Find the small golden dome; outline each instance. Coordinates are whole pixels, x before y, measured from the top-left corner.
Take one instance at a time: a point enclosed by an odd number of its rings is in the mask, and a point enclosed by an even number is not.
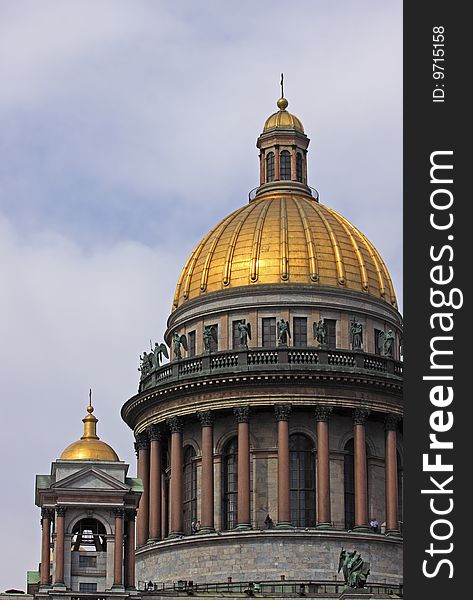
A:
[[[368,239],[348,221],[334,210],[317,202],[306,194],[293,191],[274,190],[265,192],[248,204],[234,212],[222,221],[203,239],[190,256],[179,278],[174,299],[174,309],[186,302],[210,292],[223,291],[230,288],[263,284],[298,284],[342,289],[365,293],[396,306],[396,299],[391,279],[382,258]]]
[[[286,98],[282,97],[276,102],[279,110],[268,118],[264,124],[263,133],[276,129],[292,129],[304,133],[304,129],[300,120],[294,115],[287,111],[288,102]]]
[[[84,434],[79,440],[69,445],[61,454],[60,459],[65,460],[84,460],[107,461],[111,461],[115,462],[119,461],[119,457],[111,446],[100,440],[96,433],[96,424],[98,420],[93,414],[94,408],[90,402],[87,408],[88,415],[83,419],[84,427]]]

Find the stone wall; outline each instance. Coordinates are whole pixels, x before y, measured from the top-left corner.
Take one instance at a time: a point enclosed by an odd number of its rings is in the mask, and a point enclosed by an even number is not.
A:
[[[144,582],[172,583],[180,579],[191,580],[195,583],[226,582],[229,576],[235,581],[280,580],[282,574],[287,580],[336,580],[340,549],[358,550],[364,559],[371,563],[370,582],[397,584],[402,582],[402,544],[400,540],[373,534],[349,534],[345,532],[299,531],[271,531],[225,532],[220,534],[198,535],[180,539],[168,540],[147,545],[137,551],[137,581]],[[339,573],[338,579],[343,579]]]

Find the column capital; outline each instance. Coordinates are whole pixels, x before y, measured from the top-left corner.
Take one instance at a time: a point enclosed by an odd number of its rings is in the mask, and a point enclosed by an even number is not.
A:
[[[157,424],[153,424],[147,428],[147,430],[150,441],[162,441],[163,437],[163,431],[161,425]]]
[[[183,429],[183,421],[182,417],[178,416],[174,416],[176,417],[171,417],[166,420],[166,423],[172,434],[173,433],[182,433]]]
[[[360,409],[358,408],[354,410],[353,415],[353,420],[355,425],[365,425],[370,413],[370,411],[366,409]]]
[[[54,509],[50,508],[42,507],[41,510],[41,516],[42,520],[43,518],[47,519],[51,521],[54,517]]]
[[[328,422],[329,420],[330,415],[333,411],[332,407],[321,405],[317,405],[315,408],[315,417],[317,422]]]
[[[240,423],[248,423],[250,419],[250,407],[248,406],[240,406],[234,408],[234,413],[236,417],[237,422]]]
[[[209,410],[205,411],[198,411],[197,414],[197,418],[198,418],[200,422],[202,427],[209,427],[213,426],[215,420],[214,413],[213,411]]]
[[[66,507],[64,506],[56,506],[55,509],[58,517],[64,517],[66,513]]]
[[[149,437],[147,431],[139,432],[136,436],[136,440],[134,445],[135,447],[135,451],[137,452],[140,450],[149,448]]]
[[[136,508],[126,508],[124,512],[125,512],[125,519],[128,521],[133,521],[135,520],[137,515],[137,511]]]
[[[386,432],[387,431],[396,431],[397,429],[398,424],[401,419],[402,418],[398,415],[392,414],[388,414],[385,416],[384,423]]]
[[[122,507],[117,507],[113,509],[113,513],[115,517],[122,518],[123,518],[124,514],[124,508]]]
[[[276,404],[274,405],[275,417],[277,421],[288,421],[292,410],[292,408],[291,404],[283,403],[281,404]]]

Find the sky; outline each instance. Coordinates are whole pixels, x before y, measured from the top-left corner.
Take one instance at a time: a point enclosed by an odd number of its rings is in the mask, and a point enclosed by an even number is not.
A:
[[[132,433],[120,418],[120,406],[137,391],[139,354],[148,347],[149,340],[161,341],[179,273],[193,247],[217,221],[247,202],[248,191],[258,185],[259,167],[255,143],[267,116],[275,111],[282,71],[290,110],[300,118],[311,141],[308,158],[309,184],[320,191],[321,201],[344,215],[373,241],[387,263],[402,307],[402,9],[401,0],[298,0],[182,1],[149,0],[0,0],[0,361],[2,509],[0,513],[0,591],[10,588],[26,589],[26,571],[37,569],[40,558],[40,512],[34,505],[34,474],[49,474],[51,464],[68,444],[80,437],[90,386],[100,434],[136,472]]]

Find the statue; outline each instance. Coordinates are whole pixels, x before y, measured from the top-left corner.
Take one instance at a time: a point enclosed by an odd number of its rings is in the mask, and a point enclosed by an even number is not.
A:
[[[286,320],[282,319],[278,322],[278,339],[279,345],[287,345],[288,341],[288,337],[291,338],[290,328],[289,321],[284,321]]]
[[[389,332],[382,332],[383,338],[384,338],[382,348],[382,352],[384,356],[392,357],[393,355],[393,348],[394,340],[395,338],[392,330],[391,329],[387,331]]]
[[[363,350],[363,325],[355,320],[353,316],[350,326],[350,338],[351,342],[352,350]]]
[[[178,360],[182,358],[181,349],[181,344],[185,351],[188,351],[187,339],[184,333],[181,335],[176,331],[173,336],[173,345],[175,357]]]
[[[326,344],[327,336],[327,327],[322,317],[318,322],[314,322],[313,327],[314,333],[314,337],[319,343],[320,347],[326,347],[327,343]]]
[[[204,347],[205,351],[210,352],[211,350],[211,340],[213,339],[216,345],[218,346],[218,340],[217,329],[213,324],[209,326],[205,326],[203,334]]]
[[[359,589],[365,587],[370,571],[370,563],[363,560],[360,553],[358,551],[348,552],[342,548],[340,554],[338,572],[343,571],[344,578],[346,587],[352,589]]]
[[[137,370],[141,372],[141,379],[147,376],[151,371],[153,367],[153,356],[151,353],[143,352],[143,355],[140,355],[140,365]]]
[[[163,355],[167,359],[169,359],[169,355],[167,347],[164,343],[159,344],[156,342],[154,348],[152,348],[151,339],[150,343],[153,354],[152,353],[153,361],[153,368],[155,369],[161,367],[161,360]]]
[[[244,347],[248,349],[248,339],[252,340],[251,339],[251,323],[246,323],[245,318],[238,323],[238,329],[240,338],[239,343],[240,347]]]

